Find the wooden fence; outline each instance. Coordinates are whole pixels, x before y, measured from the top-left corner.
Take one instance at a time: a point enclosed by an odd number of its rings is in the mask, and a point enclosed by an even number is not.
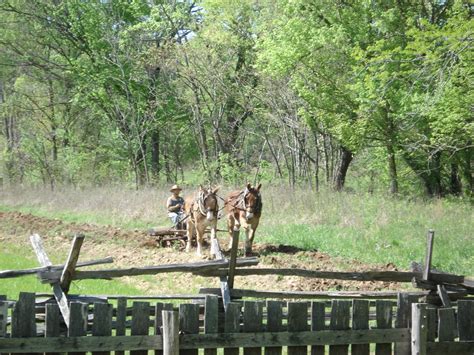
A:
[[[89,303],[72,301],[70,305],[69,329],[63,322],[56,302],[39,303],[33,293],[21,293],[18,302],[0,301],[0,353],[53,353],[58,352],[106,354],[113,350],[117,355],[129,350],[132,355],[147,354],[150,349],[156,354],[171,354],[198,355],[198,349],[204,349],[204,355],[216,355],[219,348],[223,348],[224,355],[238,355],[241,347],[244,355],[258,355],[264,351],[266,355],[281,355],[285,346],[289,355],[318,354],[370,354],[418,354],[474,354],[474,300],[460,300],[450,308],[436,308],[430,305],[419,303],[407,294],[400,294],[396,302],[389,300],[342,300],[302,302],[268,301],[235,301],[230,303],[225,311],[216,295],[207,295],[203,300],[185,304],[153,303],[120,298],[112,303],[104,302]]]

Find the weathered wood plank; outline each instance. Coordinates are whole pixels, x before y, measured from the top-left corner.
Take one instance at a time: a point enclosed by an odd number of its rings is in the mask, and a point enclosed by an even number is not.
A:
[[[307,331],[309,327],[307,323],[308,319],[308,302],[288,302],[288,332],[294,332]],[[298,347],[290,346],[288,348],[288,355],[307,355],[307,346],[296,346]]]
[[[417,303],[412,305],[412,324],[411,341],[412,355],[427,355],[427,323],[426,304]]]
[[[204,329],[204,334],[213,334],[218,332],[218,297],[214,295],[207,295],[205,300]],[[204,349],[204,355],[217,355],[217,349]]]
[[[267,323],[266,332],[281,332],[283,329],[282,325],[283,315],[283,301],[271,301],[266,301],[267,315]],[[282,355],[282,347],[265,347],[264,351],[265,355]]]
[[[236,265],[238,251],[239,239],[240,231],[235,229],[232,233],[232,242],[230,260],[229,264],[228,277],[228,284],[230,289],[232,289],[234,284],[234,281]]]
[[[162,333],[163,321],[163,311],[173,311],[173,304],[169,304],[169,303],[164,304],[159,302],[157,302],[154,307],[155,317],[153,324],[154,330],[154,334],[157,335],[161,335]],[[155,349],[155,355],[162,355],[164,350],[160,349]]]
[[[128,276],[149,275],[154,275],[162,273],[179,272],[189,272],[199,274],[203,273],[207,271],[216,270],[229,267],[229,260],[214,260],[212,261],[208,261],[192,263],[163,265],[135,268],[117,269],[111,269],[84,271],[76,271],[73,277],[74,280],[87,279],[108,279]],[[247,258],[240,258],[236,260],[237,266],[253,266],[258,264],[258,258],[254,257]],[[43,277],[46,282],[58,280],[60,276],[59,272],[50,271],[42,273]],[[224,273],[228,273],[227,269]]]
[[[56,337],[60,335],[60,316],[59,307],[55,304],[46,304],[45,313],[45,337]]]
[[[325,324],[325,303],[321,302],[311,302],[311,331],[322,331],[326,329]],[[313,345],[311,348],[311,355],[324,355],[325,351],[325,347],[320,345]]]
[[[63,265],[59,265],[43,266],[34,268],[15,270],[4,270],[0,271],[0,279],[5,278],[11,278],[25,276],[35,274],[42,272],[53,271],[58,271],[64,269],[65,264],[61,264]],[[104,264],[109,263],[113,263],[113,257],[108,257],[106,258],[77,263],[76,267],[80,267],[96,265]]]
[[[123,297],[121,297],[117,299],[116,320],[116,336],[122,336],[126,334],[126,327],[127,305],[127,298]],[[115,355],[124,355],[124,351],[117,351],[116,350]]]
[[[180,344],[179,329],[179,317],[178,312],[174,311],[170,311],[164,310],[162,313],[163,322],[163,326],[162,347],[164,355],[179,355]],[[160,349],[159,342],[157,342],[155,346],[149,348]],[[160,341],[162,336],[157,336]]]
[[[236,333],[240,332],[240,323],[241,305],[238,303],[234,303],[230,302],[225,310],[225,320],[224,329],[225,333]],[[236,348],[229,347],[224,349],[224,355],[239,355],[239,346],[238,344]]]
[[[331,309],[330,330],[342,330],[349,329],[350,315],[350,301],[333,300],[331,304]],[[329,353],[331,355],[344,355],[348,354],[348,345],[333,345],[335,346],[330,346]]]
[[[70,315],[68,333],[68,337],[79,339],[76,337],[82,337],[87,335],[87,325],[88,305],[84,303],[78,302],[70,302]],[[70,352],[69,355],[85,355],[85,352]],[[87,349],[81,351],[89,351],[94,349]],[[73,351],[76,349],[66,350],[69,351]]]
[[[36,337],[35,306],[35,294],[33,293],[20,292],[18,301],[15,304],[12,314],[12,320],[11,329],[12,337]]]
[[[376,303],[376,321],[378,329],[387,329],[392,328],[392,304],[390,301],[382,300],[378,300]],[[376,355],[392,355],[392,343],[380,343],[376,345]]]
[[[456,324],[454,309],[452,308],[438,308],[438,337],[440,342],[449,342],[454,341],[456,334],[457,325]]]
[[[65,323],[67,327],[69,327],[70,311],[67,298],[58,281],[50,282],[53,289],[53,293],[59,307]],[[34,234],[30,237],[30,241],[36,254],[37,258],[39,262],[42,266],[51,266],[52,264],[47,255],[44,249],[41,237],[37,234]]]
[[[121,298],[125,298],[129,300],[192,300],[204,300],[207,295],[201,294],[173,294],[151,295],[105,295],[107,294],[90,296],[91,295],[73,295],[71,294],[67,296],[72,300],[81,300],[81,298],[88,299],[92,298],[101,299],[105,301],[109,300],[113,300]],[[50,293],[42,293],[38,292],[40,293],[36,293],[37,297],[51,297],[54,296]]]
[[[427,341],[430,342],[435,341],[437,332],[437,321],[438,319],[437,314],[437,310],[434,306],[430,305],[428,305],[426,310],[427,320]]]
[[[8,312],[8,303],[5,301],[0,301],[0,338],[6,336],[7,332]]]
[[[242,298],[246,297],[253,298],[263,298],[286,299],[290,298],[303,299],[352,299],[356,298],[371,299],[396,299],[399,292],[385,291],[316,291],[312,292],[300,291],[267,291],[243,289],[234,289],[230,290],[232,298]],[[220,295],[222,290],[214,288],[200,288],[200,294],[215,294]],[[408,295],[415,297],[423,297],[428,295],[429,291],[423,291],[421,292],[409,292]]]
[[[450,308],[452,305],[446,290],[445,286],[443,285],[438,284],[437,287],[438,294],[441,300],[444,307]]]
[[[407,293],[399,293],[397,299],[397,311],[395,323],[395,328],[409,328],[411,324],[411,312],[412,308],[411,304],[415,301],[415,297],[411,296]],[[394,348],[394,355],[403,355],[410,354],[411,350],[411,346],[409,342],[404,342],[400,343],[395,343]]]
[[[372,329],[365,330],[327,331],[314,332],[310,331],[293,333],[294,332],[267,333],[228,333],[206,334],[185,334],[179,337],[180,349],[213,348],[234,348],[238,346],[297,346],[302,344],[313,345],[329,345],[397,342],[410,341],[410,329]],[[70,337],[48,338],[0,338],[0,352],[46,352],[50,351],[57,352],[111,351],[116,350],[130,350],[163,349],[162,336],[112,336],[110,337]],[[176,324],[178,324],[178,312],[170,312],[176,314]],[[165,324],[165,315],[163,318]]]
[[[185,334],[199,334],[199,304],[179,304],[179,322],[180,326],[179,327],[181,332]],[[198,349],[192,349],[190,350],[182,350],[180,353],[183,355],[198,355]]]
[[[459,341],[474,341],[474,301],[460,300],[458,302],[458,313],[457,315],[458,319],[458,323]]]
[[[293,268],[239,268],[235,270],[235,276],[268,275],[291,276],[296,276],[312,278],[345,280],[358,281],[378,281],[401,282],[411,283],[413,279],[422,279],[422,273],[418,272],[386,271],[349,272],[339,272],[301,269]],[[434,282],[445,283],[460,284],[464,282],[464,276],[460,275],[448,274],[436,272],[430,272],[430,280]],[[227,275],[228,271],[224,269],[206,272],[202,272],[203,276],[223,276]]]
[[[76,265],[79,258],[80,250],[82,246],[85,236],[81,234],[78,234],[74,237],[72,245],[67,258],[64,269],[62,271],[60,279],[60,285],[64,292],[68,293],[72,278],[75,272]]]
[[[474,342],[429,342],[427,345],[427,354],[432,355],[446,355],[450,354],[461,355],[470,355],[474,354]]]
[[[369,301],[365,300],[353,300],[352,305],[352,329],[356,330],[369,329]],[[351,355],[370,355],[370,344],[352,344],[351,347]]]
[[[149,333],[150,302],[134,302],[132,308],[132,314],[131,335],[148,335]],[[132,351],[129,355],[147,355],[147,351]]]
[[[243,331],[252,333],[259,332],[263,331],[263,323],[262,325],[263,317],[263,303],[260,301],[244,301],[243,324]],[[244,355],[261,355],[263,349],[259,347],[247,347],[243,349]]]
[[[46,304],[45,311],[45,337],[56,337],[60,336],[60,323],[61,317],[58,305],[56,304]],[[51,355],[58,354],[60,353],[55,353],[49,352],[44,355]]]
[[[432,254],[434,239],[434,230],[430,230],[428,231],[427,240],[427,244],[425,262],[424,268],[423,275],[422,279],[427,281],[431,279],[431,266]]]
[[[92,334],[94,336],[110,336],[112,333],[112,305],[107,303],[94,303],[93,315]],[[111,352],[104,352],[93,352],[92,355],[107,355]]]

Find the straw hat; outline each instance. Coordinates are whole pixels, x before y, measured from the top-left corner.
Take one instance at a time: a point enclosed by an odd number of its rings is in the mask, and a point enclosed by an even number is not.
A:
[[[172,192],[175,190],[179,190],[180,191],[183,189],[181,188],[177,185],[176,184],[174,185],[170,188],[171,193]]]

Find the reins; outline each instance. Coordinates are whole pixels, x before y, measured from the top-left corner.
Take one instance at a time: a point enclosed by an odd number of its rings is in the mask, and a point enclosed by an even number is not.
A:
[[[224,201],[224,205],[219,211],[225,208],[226,205],[230,204],[230,205],[238,210],[246,212],[245,207],[243,208],[238,207],[238,203],[239,204],[241,200],[240,198],[237,204],[233,204],[216,194],[217,197]],[[244,190],[242,190],[237,196],[237,197],[243,194],[244,192]]]

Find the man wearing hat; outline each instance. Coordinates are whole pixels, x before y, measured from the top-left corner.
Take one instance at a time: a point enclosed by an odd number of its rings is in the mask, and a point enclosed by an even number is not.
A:
[[[179,221],[181,221],[184,217],[184,199],[181,197],[179,195],[182,189],[177,185],[173,185],[169,190],[173,193],[167,200],[167,205],[168,215],[172,221],[175,227],[178,228]]]

